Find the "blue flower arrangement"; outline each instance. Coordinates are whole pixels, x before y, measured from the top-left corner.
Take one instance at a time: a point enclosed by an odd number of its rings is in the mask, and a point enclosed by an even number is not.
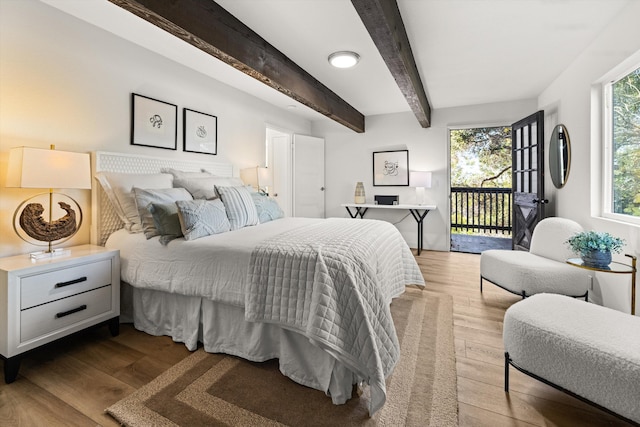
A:
[[[574,235],[565,242],[574,253],[584,256],[589,254],[594,251],[616,253],[620,253],[625,243],[623,239],[613,236],[606,232],[587,231],[589,232],[581,232]]]

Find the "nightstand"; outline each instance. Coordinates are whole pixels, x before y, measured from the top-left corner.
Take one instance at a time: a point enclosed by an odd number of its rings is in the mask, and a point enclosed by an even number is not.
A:
[[[23,353],[94,325],[108,323],[112,336],[119,334],[120,269],[119,251],[92,245],[70,247],[71,255],[33,261],[26,255],[0,258],[0,354],[4,359],[5,383],[12,383],[16,378]]]

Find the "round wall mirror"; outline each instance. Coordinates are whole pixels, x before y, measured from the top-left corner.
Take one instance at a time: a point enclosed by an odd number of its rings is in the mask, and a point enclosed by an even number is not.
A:
[[[549,151],[549,165],[552,182],[556,188],[562,188],[565,184],[568,178],[570,165],[571,154],[569,134],[565,126],[559,123],[554,129],[551,136]]]

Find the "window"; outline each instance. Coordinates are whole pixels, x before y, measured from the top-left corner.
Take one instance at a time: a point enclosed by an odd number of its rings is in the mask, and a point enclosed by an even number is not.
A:
[[[610,82],[604,84],[605,115],[604,120],[605,161],[604,216],[630,223],[640,224],[640,65],[636,65],[622,73]]]

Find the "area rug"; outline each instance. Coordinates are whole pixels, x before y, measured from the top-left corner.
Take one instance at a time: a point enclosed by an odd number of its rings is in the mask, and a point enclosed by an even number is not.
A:
[[[368,417],[368,386],[362,389],[363,393],[356,393],[345,405],[333,405],[330,398],[322,392],[298,384],[279,373],[277,360],[260,363],[250,362],[236,357],[219,354],[207,354],[201,348],[166,371],[154,380],[107,409],[107,413],[126,426],[376,426],[457,426],[457,393],[451,297],[409,287],[404,294],[392,302],[391,309],[401,347],[401,358],[387,382],[387,402],[373,417]]]

